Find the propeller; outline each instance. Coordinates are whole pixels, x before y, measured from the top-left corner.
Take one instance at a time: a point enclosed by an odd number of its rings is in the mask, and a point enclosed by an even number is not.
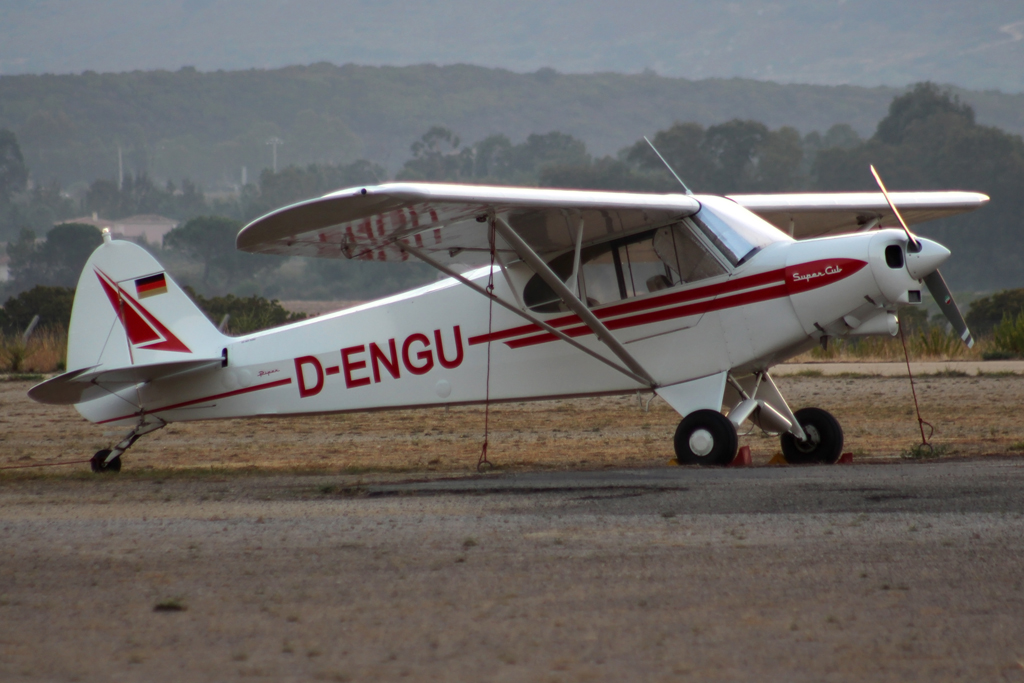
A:
[[[966,345],[970,348],[974,346],[974,341],[961,312],[957,306],[943,277],[936,267],[921,278],[938,305],[943,314]],[[875,167],[871,165],[870,170],[888,204],[899,221],[909,240],[908,251],[913,254],[923,252],[924,244],[913,235],[891,198],[882,180]]]

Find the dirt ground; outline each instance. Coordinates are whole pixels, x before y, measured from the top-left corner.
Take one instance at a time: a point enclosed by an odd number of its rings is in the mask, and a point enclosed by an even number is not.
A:
[[[490,474],[475,474],[483,433],[483,408],[175,424],[143,439],[127,454],[121,475],[91,475],[86,464],[0,470],[0,681],[124,682],[258,680],[619,681],[623,680],[934,681],[1024,681],[1024,496],[1024,422],[1019,417],[1024,375],[947,372],[917,381],[922,413],[936,427],[934,460],[907,459],[920,439],[907,379],[851,374],[828,377],[804,368],[777,381],[793,407],[822,406],[841,419],[855,466],[712,469],[670,467],[676,415],[658,399],[645,411],[635,396],[494,406],[491,413]],[[87,424],[72,408],[35,405],[24,395],[31,382],[0,382],[0,467],[65,463],[86,458],[121,435]],[[740,438],[762,466],[778,451],[778,439],[753,432]]]
[[[249,468],[335,472],[466,472],[475,470],[484,437],[484,411],[482,406],[346,415],[176,423],[143,438],[123,457],[125,469]],[[673,458],[672,436],[680,418],[658,397],[644,410],[648,395],[496,405],[491,407],[488,458],[502,471],[663,465]],[[829,410],[841,421],[845,434],[845,448],[858,460],[897,459],[921,442],[909,381],[899,376],[823,375],[804,369],[801,374],[777,376],[780,389],[792,407],[818,406]],[[935,428],[931,441],[940,455],[973,455],[1024,451],[1024,420],[1020,420],[1020,407],[1024,402],[1024,376],[1008,372],[960,377],[960,371],[944,371],[940,374],[916,378],[922,417]],[[25,396],[31,382],[0,382],[0,468],[80,460],[118,440],[122,433],[87,423],[70,407],[37,405]],[[779,452],[778,438],[754,431],[741,437],[740,444],[750,446],[754,464],[764,464]]]

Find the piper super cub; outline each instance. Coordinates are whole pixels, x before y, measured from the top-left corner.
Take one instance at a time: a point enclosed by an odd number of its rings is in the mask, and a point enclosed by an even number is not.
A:
[[[139,437],[174,421],[378,410],[655,392],[682,416],[673,443],[680,464],[728,465],[737,452],[737,427],[746,420],[781,435],[782,451],[789,462],[836,462],[844,439],[837,419],[817,407],[791,411],[769,374],[772,366],[837,336],[896,334],[900,307],[922,305],[922,282],[967,344],[973,341],[938,269],[951,253],[936,242],[915,237],[905,225],[980,208],[989,197],[965,192],[886,193],[882,193],[745,195],[646,194],[440,184],[388,184],[342,190],[275,211],[249,224],[237,235],[237,248],[252,253],[388,262],[423,261],[447,276],[433,284],[328,315],[235,338],[219,332],[150,254],[134,243],[104,237],[80,276],[70,326],[66,372],[30,389],[33,400],[72,405],[93,423],[130,427],[125,439],[92,457],[93,471],[118,471],[122,455]]]

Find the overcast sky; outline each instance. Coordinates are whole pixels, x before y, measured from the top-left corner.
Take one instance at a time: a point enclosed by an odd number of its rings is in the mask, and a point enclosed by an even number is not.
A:
[[[1009,92],[1024,92],[1024,3],[1019,0],[939,0],[896,2],[889,0],[736,0],[722,4],[684,0],[584,0],[455,0],[427,2],[409,0],[0,0],[0,74],[176,69],[188,65],[202,70],[264,68],[321,61],[383,65],[470,63],[527,72],[546,66],[565,72],[654,70],[663,75],[693,78],[737,76],[785,82],[900,86],[923,79],[975,89],[994,88]]]

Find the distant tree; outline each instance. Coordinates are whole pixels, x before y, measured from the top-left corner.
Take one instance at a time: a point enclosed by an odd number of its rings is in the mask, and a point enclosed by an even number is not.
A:
[[[235,248],[235,237],[242,226],[240,222],[217,216],[201,216],[193,219],[167,233],[164,238],[165,247],[179,251],[190,259],[200,262],[203,267],[202,283],[209,286],[216,271],[222,271],[227,278],[233,277],[244,268],[243,261]]]
[[[572,165],[549,165],[540,170],[540,185],[547,187],[570,188],[621,191],[650,191],[659,181],[652,182],[650,176],[638,173],[627,162],[609,157],[603,157],[591,163]]]
[[[696,123],[677,123],[668,129],[655,134],[653,144],[691,191],[716,193],[781,191],[797,189],[805,182],[801,173],[802,142],[797,130],[785,127],[773,132],[759,122],[735,120],[705,129]],[[608,157],[589,163],[553,166],[541,173],[542,185],[641,191],[679,192],[682,188],[647,142],[640,140],[619,153],[618,161]]]
[[[659,152],[693,192],[709,191],[711,164],[703,145],[705,130],[700,124],[675,122],[669,129],[657,132],[652,141]],[[640,169],[651,173],[653,182],[657,183],[657,189],[663,191],[678,191],[679,184],[651,148],[645,140],[639,140],[625,151],[625,158]]]
[[[759,153],[769,139],[770,131],[764,124],[756,121],[734,119],[708,128],[701,146],[711,165],[710,177],[712,181],[710,190],[717,193],[746,192],[757,190],[759,183]]]
[[[158,214],[185,220],[207,213],[209,209],[201,187],[187,179],[183,179],[180,190],[169,180],[164,187],[158,186],[146,173],[125,174],[120,190],[115,182],[107,179],[96,180],[88,188],[82,205],[87,213],[95,213],[102,218],[117,219],[139,214]]]
[[[801,142],[803,157],[800,167],[800,174],[805,177],[805,182],[809,185],[814,185],[813,173],[817,156],[821,151],[831,149],[851,149],[860,145],[864,142],[850,124],[840,123],[830,127],[824,135],[816,131],[811,132],[804,136]]]
[[[917,83],[907,94],[895,98],[890,105],[888,115],[879,123],[874,137],[883,144],[900,145],[912,129],[917,125],[937,115],[946,114],[962,118],[966,124],[973,124],[975,120],[973,109],[958,97],[930,82]]]
[[[478,179],[485,179],[489,178],[504,179],[508,177],[510,170],[512,143],[506,135],[496,134],[483,139],[474,146],[475,156],[474,161],[473,176]]]
[[[1004,317],[1015,318],[1024,312],[1024,289],[1014,289],[1003,291],[977,299],[971,303],[969,310],[965,316],[965,320],[972,331],[976,335],[988,334],[1002,321]]]
[[[201,186],[186,178],[182,180],[180,192],[173,182],[168,181],[166,191],[168,199],[160,213],[169,217],[186,220],[208,213],[209,209]]]
[[[120,217],[122,204],[121,193],[116,183],[110,180],[101,179],[93,182],[89,187],[85,195],[83,207],[89,213],[95,213],[99,216],[109,219]]]
[[[509,172],[526,176],[537,176],[543,168],[557,165],[563,166],[586,165],[591,161],[584,142],[570,135],[556,131],[544,134],[532,134],[522,143],[511,148],[508,152]]]
[[[14,334],[25,330],[35,315],[40,315],[39,327],[59,327],[66,330],[69,326],[75,292],[75,288],[38,285],[20,294],[9,298],[0,311],[0,329],[9,334]]]
[[[800,173],[803,152],[800,133],[791,127],[783,127],[776,131],[770,131],[756,152],[756,166],[754,181],[750,189],[757,192],[777,192],[790,191],[800,188],[803,183]]]
[[[864,142],[854,128],[848,124],[844,123],[838,123],[830,127],[822,138],[821,148],[825,149],[838,148],[849,149],[855,147]]]
[[[14,133],[6,129],[0,129],[0,204],[9,202],[14,194],[21,192],[25,189],[28,177],[28,171],[23,158],[20,146]]]
[[[492,135],[469,147],[462,146],[460,138],[448,128],[434,126],[410,147],[413,155],[395,177],[400,180],[446,181],[450,182],[483,181],[517,185],[537,185],[544,168],[565,168],[589,165],[590,157],[583,142],[570,135],[555,131],[545,134],[530,134],[522,144],[513,145],[505,135]]]
[[[826,191],[860,191],[877,189],[867,167],[875,164],[890,190],[934,190],[957,189],[981,191],[992,197],[988,207],[962,216],[921,224],[919,231],[951,248],[953,256],[942,270],[952,287],[994,288],[1024,282],[1024,275],[1019,262],[1020,227],[1024,209],[1024,140],[1019,136],[975,123],[973,111],[950,93],[925,82],[893,100],[888,116],[879,122],[875,135],[854,147],[825,149],[816,156],[813,171],[815,189]]]
[[[400,180],[456,181],[472,177],[474,165],[473,148],[459,148],[462,140],[449,129],[442,126],[433,126],[410,146],[413,155],[395,177]]]
[[[91,254],[102,242],[102,237],[94,226],[83,224],[69,223],[55,226],[42,241],[37,243],[34,233],[30,230],[24,230],[17,241],[8,244],[7,251],[10,258],[13,291],[23,291],[39,284],[54,286],[75,287],[86,262]]]
[[[237,297],[231,294],[207,298],[195,293],[191,288],[185,287],[187,293],[214,324],[219,325],[225,315],[229,316],[227,330],[233,334],[244,334],[306,319],[306,314],[291,312],[283,308],[277,299],[270,300],[256,295],[248,297]]]
[[[280,260],[261,255],[255,255],[235,250],[235,238],[242,225],[239,221],[217,216],[203,216],[192,219],[167,233],[163,239],[164,247],[178,252],[189,260],[201,264],[202,270],[201,282],[205,291],[226,292],[236,288],[242,283],[258,282],[262,274],[280,264]]]

